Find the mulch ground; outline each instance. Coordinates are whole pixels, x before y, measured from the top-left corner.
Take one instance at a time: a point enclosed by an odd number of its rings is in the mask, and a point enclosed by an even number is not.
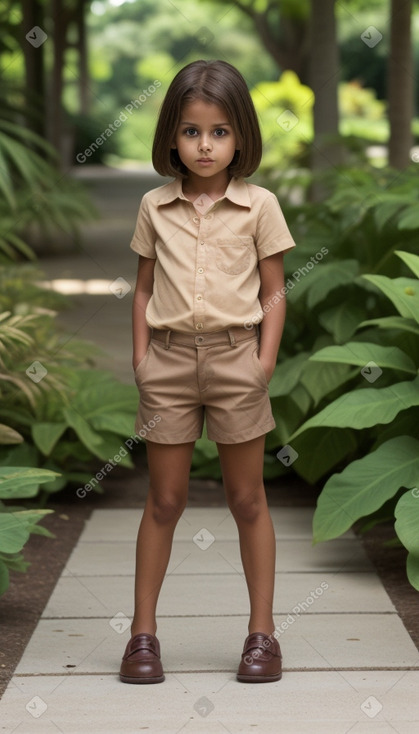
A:
[[[147,474],[143,457],[139,456],[136,470],[128,470],[118,467],[103,483],[106,492],[101,495],[91,492],[83,499],[76,498],[75,489],[64,491],[52,496],[47,506],[55,511],[41,522],[56,535],[53,539],[33,534],[24,549],[25,559],[32,564],[25,574],[13,573],[9,589],[0,599],[0,624],[2,632],[0,650],[0,696],[2,695],[31,637],[46,604],[89,517],[94,509],[131,508],[143,509],[147,493]],[[386,547],[386,543],[394,537],[393,527],[389,524],[377,526],[361,537],[365,550],[414,642],[419,650],[419,618],[418,609],[419,595],[410,585],[406,577],[406,550],[399,547]],[[269,506],[304,506],[315,507],[318,491],[295,477],[288,477],[265,483]],[[212,506],[227,506],[221,483],[211,480],[191,479],[187,506],[193,507]],[[25,507],[31,506],[26,500]]]

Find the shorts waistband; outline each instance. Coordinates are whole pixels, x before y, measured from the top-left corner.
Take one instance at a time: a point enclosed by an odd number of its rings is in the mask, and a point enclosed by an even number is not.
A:
[[[259,335],[259,324],[252,324],[251,328],[239,327],[235,326],[223,331],[202,333],[198,335],[191,334],[169,330],[152,329],[151,339],[163,342],[166,349],[169,349],[171,343],[192,347],[201,346],[210,346],[227,344],[234,348],[238,342],[253,338]]]

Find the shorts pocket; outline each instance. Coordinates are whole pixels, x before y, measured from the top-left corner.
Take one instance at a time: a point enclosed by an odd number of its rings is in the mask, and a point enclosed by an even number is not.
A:
[[[252,237],[243,237],[230,240],[225,240],[217,239],[216,244],[216,252],[215,261],[218,269],[227,274],[235,275],[243,272],[249,268],[252,259],[251,256],[254,251],[254,243]]]
[[[150,342],[146,352],[145,354],[135,368],[134,373],[135,379],[137,382],[139,378],[140,380],[140,375],[141,375],[144,367],[148,361],[150,353],[151,347],[151,342]]]
[[[259,345],[257,345],[252,352],[252,360],[255,367],[256,373],[260,380],[261,384],[263,384],[264,388],[268,389],[268,383],[265,371],[259,359],[258,353],[259,351]]]

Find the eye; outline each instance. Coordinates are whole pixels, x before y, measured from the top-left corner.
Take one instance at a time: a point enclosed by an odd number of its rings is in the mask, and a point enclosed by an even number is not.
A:
[[[224,129],[222,128],[218,128],[214,130],[214,135],[217,137],[222,137],[226,135],[227,133],[228,132]]]
[[[190,127],[188,127],[183,131],[186,136],[191,137],[195,136],[196,132],[197,132],[196,128]]]

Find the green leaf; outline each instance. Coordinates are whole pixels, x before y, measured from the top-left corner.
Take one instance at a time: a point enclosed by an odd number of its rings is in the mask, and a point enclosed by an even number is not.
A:
[[[310,352],[303,352],[285,360],[276,366],[269,384],[269,395],[271,398],[288,395],[298,383],[302,372],[303,371]]]
[[[345,532],[360,518],[369,515],[378,509],[403,486],[411,486],[417,476],[419,469],[419,442],[408,436],[399,436],[381,445],[377,450],[350,464],[341,473],[333,475],[326,483],[319,497],[313,520],[313,538],[315,543],[338,537]]]
[[[403,351],[396,347],[382,346],[373,343],[363,342],[350,342],[344,345],[338,345],[326,347],[318,351],[310,357],[310,361],[332,362],[337,363],[351,364],[364,367],[368,363],[373,361],[382,369],[388,368],[402,371],[416,375],[417,370],[412,360]]]
[[[299,455],[300,461],[296,460],[293,466],[294,470],[304,479],[311,484],[315,483],[323,476],[328,473],[343,459],[356,450],[357,446],[357,442],[351,430],[345,430],[337,431],[332,428],[325,428],[317,433],[315,441],[307,434],[300,436],[292,442],[292,447]]]
[[[356,330],[360,321],[364,315],[365,309],[352,303],[343,300],[343,302],[326,311],[322,312],[319,316],[319,322],[328,332],[332,334],[338,343],[346,342],[353,334]]]
[[[49,456],[57,442],[67,428],[67,424],[62,422],[58,423],[42,422],[44,423],[34,423],[32,427],[32,437],[36,446],[45,456]]]
[[[9,585],[9,572],[8,568],[6,564],[3,560],[0,560],[0,595],[2,595],[7,589]]]
[[[55,477],[60,476],[55,472],[34,468],[9,467],[0,467],[0,498],[4,499],[33,497],[37,494],[39,485],[52,480]]]
[[[401,230],[413,230],[419,228],[419,208],[417,203],[407,207],[403,212],[398,219],[398,228]]]
[[[385,201],[375,207],[374,212],[374,218],[378,229],[381,230],[385,225],[393,216],[398,210],[406,204],[406,198],[401,195],[392,201]]]
[[[322,398],[334,391],[353,377],[358,372],[351,369],[348,365],[340,364],[317,363],[308,359],[305,365],[301,378],[301,383],[306,389],[312,397],[316,407]]]
[[[307,414],[312,403],[310,395],[303,385],[299,383],[292,391],[290,397],[293,402],[299,409],[303,415]]]
[[[28,540],[32,525],[36,522],[42,519],[43,516],[52,512],[52,510],[24,510],[19,512],[6,512],[0,514],[0,552],[13,554],[19,552]]]
[[[419,256],[415,254],[403,251],[396,250],[395,253],[399,258],[401,258],[410,269],[417,278],[419,278]]]
[[[395,510],[395,518],[396,516],[395,529],[400,540],[409,552],[407,563],[407,574],[410,582],[418,591],[419,588],[419,495],[419,471],[416,478],[417,486],[402,495],[397,504]]]
[[[124,437],[129,436],[134,433],[134,418],[133,414],[119,412],[111,413],[105,412],[100,415],[95,415],[90,418],[89,421],[93,428],[98,431],[102,430],[114,433]],[[106,405],[103,409],[107,409]]]
[[[330,263],[320,263],[315,266],[305,274],[301,274],[297,271],[299,278],[288,295],[291,302],[300,299],[307,291],[307,304],[310,309],[326,298],[329,292],[340,286],[353,282],[359,271],[359,263],[355,260],[348,259]]]
[[[409,581],[413,587],[419,591],[419,557],[409,552],[407,559],[406,566],[407,574]]]
[[[81,442],[96,456],[99,456],[99,450],[102,444],[102,439],[100,435],[91,429],[91,428],[85,419],[79,412],[71,408],[65,408],[63,411],[63,416],[66,420],[68,424],[76,433]]]
[[[0,553],[0,560],[4,562],[9,570],[16,571],[21,573],[26,572],[27,568],[31,565],[29,561],[25,561],[23,553],[15,554],[6,554]]]
[[[413,482],[417,481],[417,486],[413,487],[400,498],[396,506],[394,514],[396,519],[395,526],[396,533],[401,541],[408,551],[419,557],[419,534],[418,530],[419,526],[419,470]],[[404,481],[403,486],[409,486]]]
[[[392,302],[400,314],[402,316],[409,319],[413,318],[419,324],[419,284],[417,280],[406,278],[399,278],[391,279],[385,276],[368,274],[361,277],[371,282],[385,294]]]
[[[288,438],[302,422],[304,415],[296,405],[289,395],[278,398],[272,399],[272,410],[276,424],[276,427],[273,432],[277,438],[277,442],[272,448],[278,445],[283,445],[288,442]]]
[[[407,331],[419,335],[419,327],[412,319],[408,319],[401,316],[388,316],[390,317],[385,317],[367,320],[360,323],[358,328],[375,325],[383,329],[397,329],[403,331]]]
[[[419,376],[411,381],[398,383],[382,389],[370,388],[355,390],[341,396],[298,428],[289,440],[295,439],[298,435],[311,428],[327,426],[332,426],[344,428],[348,427],[357,429],[366,428],[382,423],[387,424],[402,410],[419,404]]]
[[[0,444],[8,444],[6,445],[15,444],[21,444],[24,440],[23,436],[15,430],[9,426],[4,424],[0,424]]]

